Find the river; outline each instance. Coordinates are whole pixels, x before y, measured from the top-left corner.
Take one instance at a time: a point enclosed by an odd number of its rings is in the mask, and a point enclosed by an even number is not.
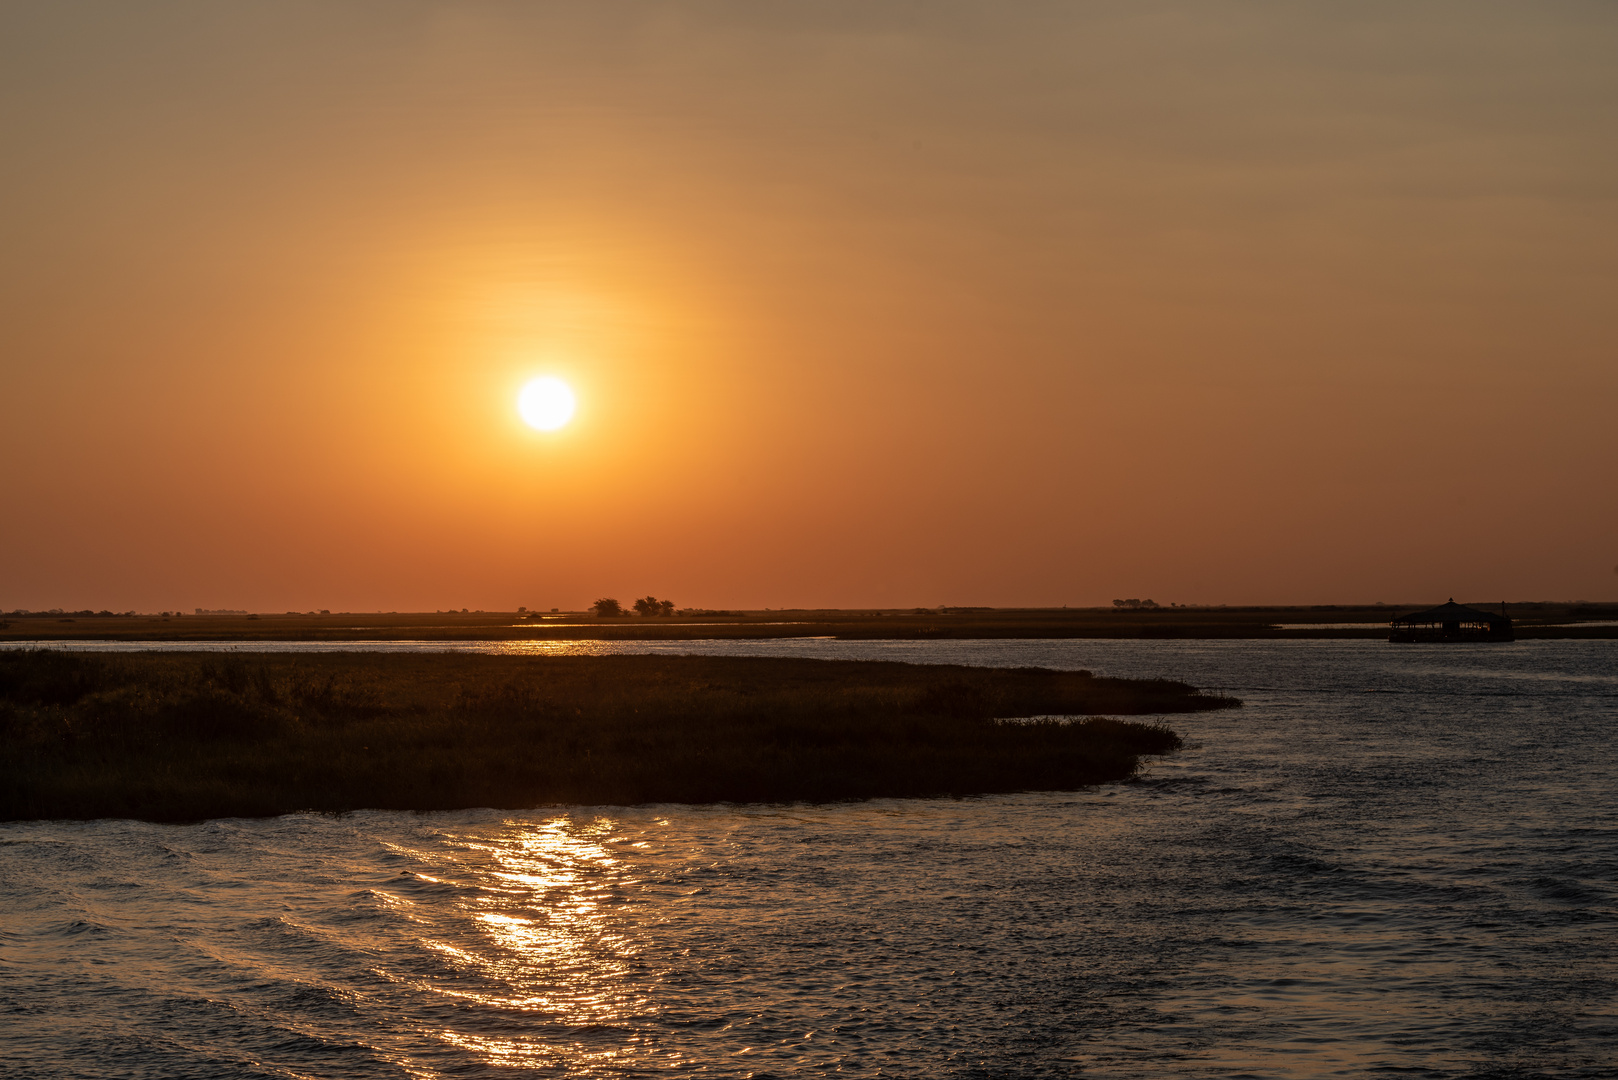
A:
[[[1171,718],[1190,745],[1129,784],[1065,793],[831,805],[584,807],[421,814],[370,812],[165,825],[121,821],[0,823],[0,1073],[16,1078],[685,1076],[1224,1077],[1613,1077],[1618,1064],[1618,641],[1538,641],[1476,646],[1394,646],[1372,641],[776,641],[646,643],[384,643],[381,648],[799,655],[1087,668],[1106,675],[1175,677],[1244,698],[1244,709]],[[264,643],[235,649],[362,649],[366,645]]]

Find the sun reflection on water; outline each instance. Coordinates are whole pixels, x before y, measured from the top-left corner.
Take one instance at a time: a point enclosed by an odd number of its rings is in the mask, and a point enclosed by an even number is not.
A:
[[[475,1053],[494,1066],[597,1071],[630,1054],[645,1056],[636,1033],[653,1009],[653,1001],[631,978],[637,947],[617,911],[624,894],[636,884],[628,867],[614,855],[611,844],[617,823],[605,818],[584,822],[558,818],[538,824],[508,822],[497,835],[447,835],[446,846],[457,855],[454,916],[437,924],[443,933],[424,943],[448,966],[449,977],[429,980],[424,988],[476,1011],[476,1024],[448,1024],[436,1034],[446,1044]]]

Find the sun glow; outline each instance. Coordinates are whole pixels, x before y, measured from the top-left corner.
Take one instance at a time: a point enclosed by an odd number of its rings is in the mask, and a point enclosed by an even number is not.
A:
[[[532,380],[523,387],[518,397],[517,407],[520,415],[528,425],[538,430],[551,431],[561,428],[572,418],[576,407],[576,400],[570,388],[562,380],[552,377],[541,377]]]

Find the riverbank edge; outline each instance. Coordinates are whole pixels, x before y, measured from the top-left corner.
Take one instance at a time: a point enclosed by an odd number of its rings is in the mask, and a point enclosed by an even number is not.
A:
[[[1182,740],[1161,722],[1124,719],[1237,707],[1241,703],[1171,681],[1097,678],[1089,673],[796,658],[656,656],[522,657],[457,654],[80,654],[47,650],[0,653],[0,735],[13,751],[0,766],[0,820],[122,818],[163,821],[274,816],[294,811],[524,809],[536,806],[812,802],[1076,789],[1133,777],[1143,756],[1172,752]],[[999,719],[1038,716],[1085,717],[1074,722],[998,723]]]

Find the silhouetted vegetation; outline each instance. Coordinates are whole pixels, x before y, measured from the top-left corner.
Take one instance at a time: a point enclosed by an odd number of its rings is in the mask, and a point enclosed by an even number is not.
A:
[[[597,617],[617,617],[625,614],[623,607],[616,598],[601,598],[596,600],[592,606],[592,610]]]
[[[1155,608],[990,609],[986,608],[726,611],[695,608],[678,609],[682,619],[626,618],[521,619],[511,612],[340,613],[329,619],[274,614],[184,617],[171,622],[157,616],[78,616],[75,621],[5,615],[12,625],[0,629],[0,641],[89,640],[217,641],[222,640],[522,640],[529,641],[832,637],[848,640],[877,639],[1374,639],[1385,643],[1390,619],[1423,604],[1284,607],[1161,605]],[[1518,639],[1557,638],[1618,639],[1618,604],[1524,603],[1508,605]]]
[[[1165,753],[1181,741],[1162,725],[1109,719],[998,723],[995,718],[1184,712],[1238,706],[1234,699],[1201,695],[1182,683],[1095,678],[1086,673],[788,659],[635,656],[539,658],[364,654],[225,656],[197,654],[88,656],[48,651],[0,652],[0,819],[130,817],[154,820],[270,815],[297,810],[515,808],[549,804],[826,800],[1071,788],[1130,777],[1141,754]]]
[[[654,596],[649,595],[635,601],[633,606],[637,613],[644,617],[660,616],[664,617],[673,615],[676,607],[672,601],[660,600]]]

